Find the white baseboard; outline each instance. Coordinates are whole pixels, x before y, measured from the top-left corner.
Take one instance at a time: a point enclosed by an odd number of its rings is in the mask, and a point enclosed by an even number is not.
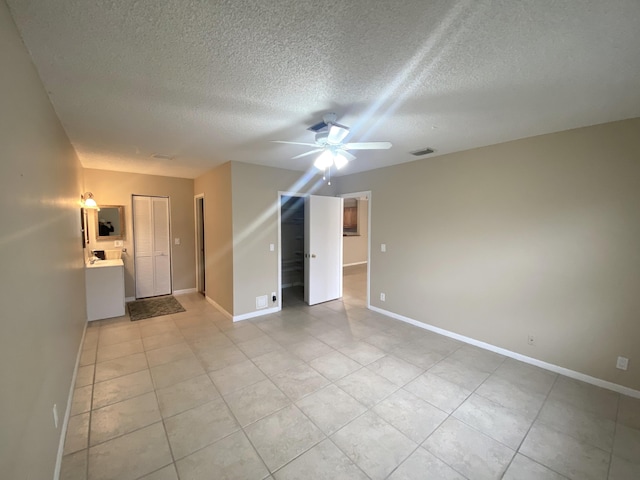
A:
[[[125,303],[129,302],[137,300],[136,299],[135,295],[134,297],[125,297]]]
[[[205,295],[206,300],[222,313],[226,317],[234,322],[245,320],[278,312],[282,308],[276,307],[270,308],[235,316],[231,314],[212,299]]]
[[[468,337],[431,325],[410,318],[405,316],[370,305],[371,310],[404,322],[478,347],[490,351],[557,373],[587,383],[614,391],[635,398],[640,398],[640,391],[594,377],[553,364],[546,362],[537,359]]]
[[[345,264],[343,264],[343,268],[344,267],[359,265],[366,264],[368,263],[365,259],[365,261],[351,263]]]
[[[229,312],[216,302],[212,299],[206,295],[205,294],[205,299],[224,315],[224,316],[233,321],[233,315],[229,313]]]
[[[190,289],[185,289],[177,290],[173,291],[173,295],[182,295],[192,293],[196,293],[198,289],[194,288],[188,288]]]
[[[234,322],[245,320],[278,312],[282,309],[279,307],[273,307],[268,309],[263,309],[253,312],[232,317]]]
[[[88,322],[85,322],[80,344],[79,345],[76,360],[69,391],[65,413],[62,424],[60,437],[54,472],[54,480],[59,480],[64,448],[64,444],[68,426],[76,380],[81,356],[87,329]]]

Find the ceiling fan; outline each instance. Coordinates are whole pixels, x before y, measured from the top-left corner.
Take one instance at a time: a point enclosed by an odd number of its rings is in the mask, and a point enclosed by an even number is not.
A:
[[[335,165],[337,169],[341,169],[350,161],[356,158],[349,150],[388,149],[393,145],[389,142],[344,142],[349,133],[349,127],[340,124],[336,122],[338,116],[334,113],[328,113],[323,116],[323,122],[309,128],[316,132],[315,137],[315,143],[307,143],[283,141],[274,141],[272,142],[295,145],[301,145],[315,148],[307,152],[292,157],[292,159],[296,159],[315,154],[320,153],[313,165],[319,169],[325,171]]]

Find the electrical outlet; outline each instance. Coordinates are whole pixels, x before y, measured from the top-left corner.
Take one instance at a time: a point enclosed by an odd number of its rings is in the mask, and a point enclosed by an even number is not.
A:
[[[174,244],[176,245],[180,245],[181,243],[181,239],[179,238],[175,238],[174,240]]]
[[[122,247],[123,245],[123,241],[121,240],[115,240],[114,243],[114,247]]]
[[[616,366],[618,369],[626,371],[628,369],[628,365],[629,359],[625,357],[619,356],[618,355]]]
[[[528,335],[527,337],[527,341],[528,345],[534,345],[534,339],[533,335]]]
[[[272,302],[274,302],[274,304],[277,300],[276,292],[272,292],[271,294]]]
[[[53,407],[53,412],[54,426],[57,430],[59,421],[57,409],[57,404],[54,404]]]
[[[385,300],[386,302],[386,297],[385,293],[380,293],[380,300],[384,302]]]
[[[275,244],[271,243],[269,245],[269,249],[271,252],[275,251]]]

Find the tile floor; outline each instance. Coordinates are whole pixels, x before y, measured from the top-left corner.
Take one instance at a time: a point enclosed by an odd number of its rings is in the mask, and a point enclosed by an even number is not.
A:
[[[362,266],[345,269],[345,299],[308,308],[297,297],[297,291],[288,291],[283,312],[233,324],[196,294],[178,297],[187,312],[132,323],[125,317],[90,324],[85,338],[65,447],[61,476],[62,480],[328,479],[612,479],[640,479],[640,401],[542,370],[414,327],[367,310],[364,306],[365,277]]]

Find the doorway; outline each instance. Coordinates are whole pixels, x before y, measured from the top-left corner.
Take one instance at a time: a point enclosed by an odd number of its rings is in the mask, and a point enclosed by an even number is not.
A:
[[[279,205],[280,215],[280,282],[281,288],[280,295],[282,308],[304,305],[304,232],[305,212],[303,196],[295,194],[287,194],[281,193]]]
[[[370,240],[371,226],[371,191],[362,191],[339,195],[344,199],[343,242],[344,259],[343,267],[344,301],[352,304],[370,307],[370,258],[371,244]]]
[[[194,197],[195,205],[195,229],[196,243],[195,247],[196,253],[196,289],[201,295],[206,296],[206,282],[205,239],[204,194],[199,194]]]
[[[278,305],[283,308],[304,305],[312,305],[342,298],[342,231],[343,199],[336,197],[294,194],[285,192],[279,192],[278,225],[278,238],[279,244],[278,271],[281,302]]]

